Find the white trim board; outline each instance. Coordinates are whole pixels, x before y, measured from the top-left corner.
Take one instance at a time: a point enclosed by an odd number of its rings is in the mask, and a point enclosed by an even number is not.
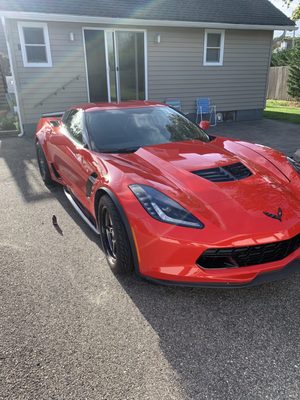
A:
[[[91,23],[117,25],[150,26],[163,27],[181,27],[200,28],[223,29],[271,30],[269,31],[278,30],[296,31],[299,27],[295,26],[265,25],[239,24],[222,23],[202,22],[180,21],[156,20],[121,18],[115,18],[101,17],[87,16],[63,14],[26,12],[6,11],[1,10],[1,15],[7,18],[22,20],[52,21],[59,22],[68,22]]]

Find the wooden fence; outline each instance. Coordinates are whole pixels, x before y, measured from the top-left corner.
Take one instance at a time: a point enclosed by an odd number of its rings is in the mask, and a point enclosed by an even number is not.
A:
[[[289,69],[288,65],[283,67],[271,67],[270,69],[268,86],[267,97],[268,99],[285,100],[293,100],[288,94],[288,83],[287,85],[288,79]]]

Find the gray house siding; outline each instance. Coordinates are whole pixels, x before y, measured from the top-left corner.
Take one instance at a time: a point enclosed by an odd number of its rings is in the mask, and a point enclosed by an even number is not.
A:
[[[15,56],[15,71],[17,88],[19,95],[22,118],[22,124],[27,125],[36,124],[42,113],[61,110],[73,104],[84,102],[88,100],[84,58],[84,54],[82,38],[81,25],[77,24],[59,23],[48,23],[51,53],[53,66],[44,68],[24,67],[21,51],[19,46],[20,42],[17,24],[17,21],[11,21],[9,28],[11,41],[12,52]],[[74,32],[76,40],[73,42],[69,41],[69,32]],[[61,88],[69,83],[64,89]]]
[[[2,23],[0,23],[0,54],[1,54],[5,56],[7,56],[8,55],[6,43],[5,37],[2,25]]]
[[[150,32],[148,36],[149,57],[148,61],[149,91],[149,98],[157,100],[162,100],[167,97],[178,97],[182,99],[184,111],[191,112],[195,109],[195,97],[209,97],[220,111],[263,109],[265,104],[266,81],[269,69],[269,59],[273,33],[266,31],[225,30],[225,39],[224,61],[223,66],[203,66],[204,46],[204,30],[198,29],[177,29],[175,30],[160,30],[161,36],[161,42],[158,46],[153,40],[154,33]]]
[[[196,97],[210,97],[219,111],[241,111],[241,115],[247,116],[247,110],[253,110],[253,116],[256,111],[264,108],[269,61],[273,32],[269,31],[225,30],[225,41],[224,62],[223,66],[203,66],[204,40],[204,29],[192,28],[146,28],[147,32],[148,84],[148,94],[149,100],[163,101],[169,97],[178,97],[182,100],[184,113],[194,113]],[[17,26],[17,21],[11,20],[9,24],[11,46],[14,57],[16,81],[20,102],[23,125],[33,128],[42,113],[60,110],[77,103],[87,102],[88,97],[82,31],[82,27],[89,25],[76,23],[62,23],[48,22],[48,26],[52,59],[53,66],[44,68],[24,67],[21,53],[19,46],[20,41]],[[157,44],[155,39],[158,32],[161,37],[161,43]],[[69,39],[70,32],[74,33],[75,39],[72,43]],[[73,79],[73,81],[62,90],[61,88]]]

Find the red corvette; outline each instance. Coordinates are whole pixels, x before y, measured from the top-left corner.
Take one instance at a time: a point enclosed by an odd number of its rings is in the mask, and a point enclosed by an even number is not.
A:
[[[141,276],[158,282],[192,286],[235,287],[249,286],[278,279],[293,270],[300,270],[300,237],[300,164],[278,152],[266,147],[220,137],[211,137],[179,112],[162,104],[150,102],[125,102],[120,104],[109,103],[87,104],[76,106],[60,114],[44,115],[38,124],[36,136],[37,157],[42,178],[46,184],[57,182],[63,185],[67,197],[90,227],[99,234],[109,265],[116,270],[128,273],[134,271]]]

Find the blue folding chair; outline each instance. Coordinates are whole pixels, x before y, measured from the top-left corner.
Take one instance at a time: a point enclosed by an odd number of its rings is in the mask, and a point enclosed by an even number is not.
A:
[[[178,110],[178,111],[182,111],[182,109],[181,102],[179,98],[169,98],[165,100],[165,104],[169,106]]]
[[[217,115],[216,106],[212,105],[209,98],[197,98],[196,101],[196,123],[200,122],[199,121],[199,115],[200,117],[200,121],[207,120],[207,116],[209,116],[209,121],[212,127],[217,125],[217,118],[216,113]]]

